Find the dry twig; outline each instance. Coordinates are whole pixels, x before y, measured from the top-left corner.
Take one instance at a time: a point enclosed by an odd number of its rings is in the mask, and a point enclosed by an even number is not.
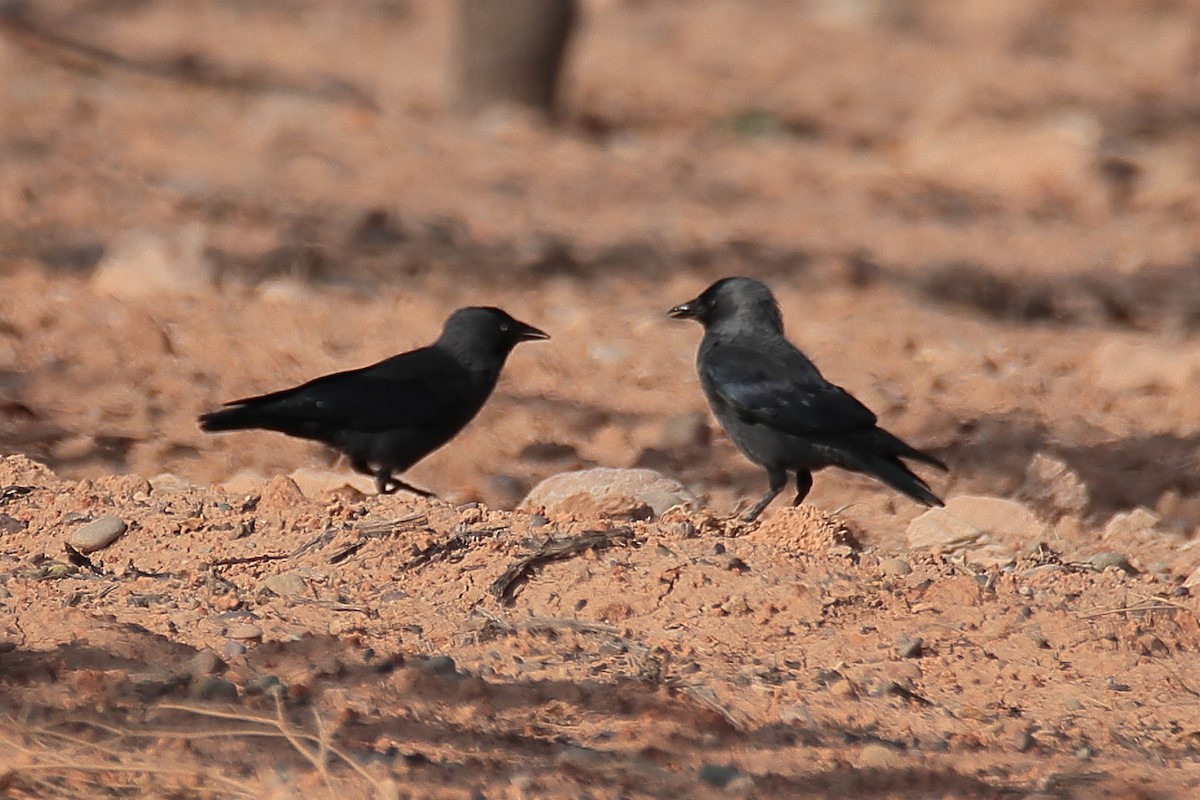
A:
[[[631,545],[637,542],[633,528],[623,527],[607,531],[587,531],[575,537],[547,541],[535,552],[517,560],[490,586],[489,591],[503,604],[511,604],[523,584],[527,582],[536,570],[548,563],[566,560],[592,550],[600,551],[617,545]]]

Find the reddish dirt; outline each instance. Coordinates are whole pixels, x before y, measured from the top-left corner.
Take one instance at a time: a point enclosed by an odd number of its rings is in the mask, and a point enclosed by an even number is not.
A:
[[[1200,566],[1200,347],[1199,2],[1109,2],[1103,15],[1071,3],[592,1],[572,57],[563,122],[553,128],[508,111],[468,122],[449,114],[450,4],[411,0],[373,3],[52,3],[0,28],[0,297],[0,453],[0,575],[0,794],[16,797],[618,797],[1189,798],[1200,790],[1200,604],[1184,581]],[[861,477],[823,472],[804,507],[776,503],[756,528],[730,524],[727,513],[764,490],[765,478],[719,433],[681,437],[691,414],[709,420],[691,365],[700,331],[663,313],[724,274],[758,274],[777,290],[792,338],[897,433],[951,463],[936,491],[1024,499],[1046,519],[1044,545],[995,568],[907,547],[906,525],[922,510]],[[322,449],[267,433],[204,436],[193,420],[221,402],[367,362],[429,341],[454,307],[495,303],[555,337],[515,351],[491,403],[461,436],[405,476],[444,498],[378,497]],[[586,465],[650,466],[683,481],[706,505],[645,524],[508,512],[541,477]],[[1038,453],[1063,461],[1087,488],[1087,501],[1066,511],[1042,505],[1026,474]],[[609,545],[538,567],[498,598],[492,584],[542,546],[598,531]],[[64,542],[83,523],[107,514],[130,524],[116,544],[73,562]],[[121,63],[65,47],[45,31],[122,53]],[[1135,569],[1089,569],[1089,557],[1115,550]],[[1109,523],[1142,507],[1145,524]]]

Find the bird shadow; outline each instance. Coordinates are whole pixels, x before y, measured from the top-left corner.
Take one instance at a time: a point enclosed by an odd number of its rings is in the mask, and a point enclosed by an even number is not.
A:
[[[1062,439],[1044,422],[1024,414],[999,414],[980,417],[962,424],[950,443],[932,452],[946,460],[969,485],[1000,487],[1000,493],[1018,491],[1023,484],[1030,461],[1039,452],[1059,459],[1072,469],[1089,489],[1085,516],[1092,522],[1100,522],[1115,513],[1139,507],[1157,508],[1164,494],[1174,492],[1184,501],[1196,498],[1200,490],[1200,433],[1182,436],[1171,434],[1151,434],[1116,438],[1097,428],[1085,434],[1088,441]],[[1164,522],[1189,530],[1200,524],[1200,502],[1183,502],[1165,515]]]

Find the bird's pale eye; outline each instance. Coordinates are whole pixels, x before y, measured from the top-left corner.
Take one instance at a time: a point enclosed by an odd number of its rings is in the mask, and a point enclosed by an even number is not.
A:
[[[501,323],[500,326],[500,331],[503,332],[508,332],[509,330],[509,325],[506,323]]]

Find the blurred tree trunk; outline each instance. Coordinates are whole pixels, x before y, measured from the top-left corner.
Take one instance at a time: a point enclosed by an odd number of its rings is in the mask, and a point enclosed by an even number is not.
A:
[[[459,105],[466,113],[475,113],[491,105],[512,103],[537,109],[549,115],[554,113],[558,82],[566,46],[577,16],[577,0],[460,0],[459,66]]]

